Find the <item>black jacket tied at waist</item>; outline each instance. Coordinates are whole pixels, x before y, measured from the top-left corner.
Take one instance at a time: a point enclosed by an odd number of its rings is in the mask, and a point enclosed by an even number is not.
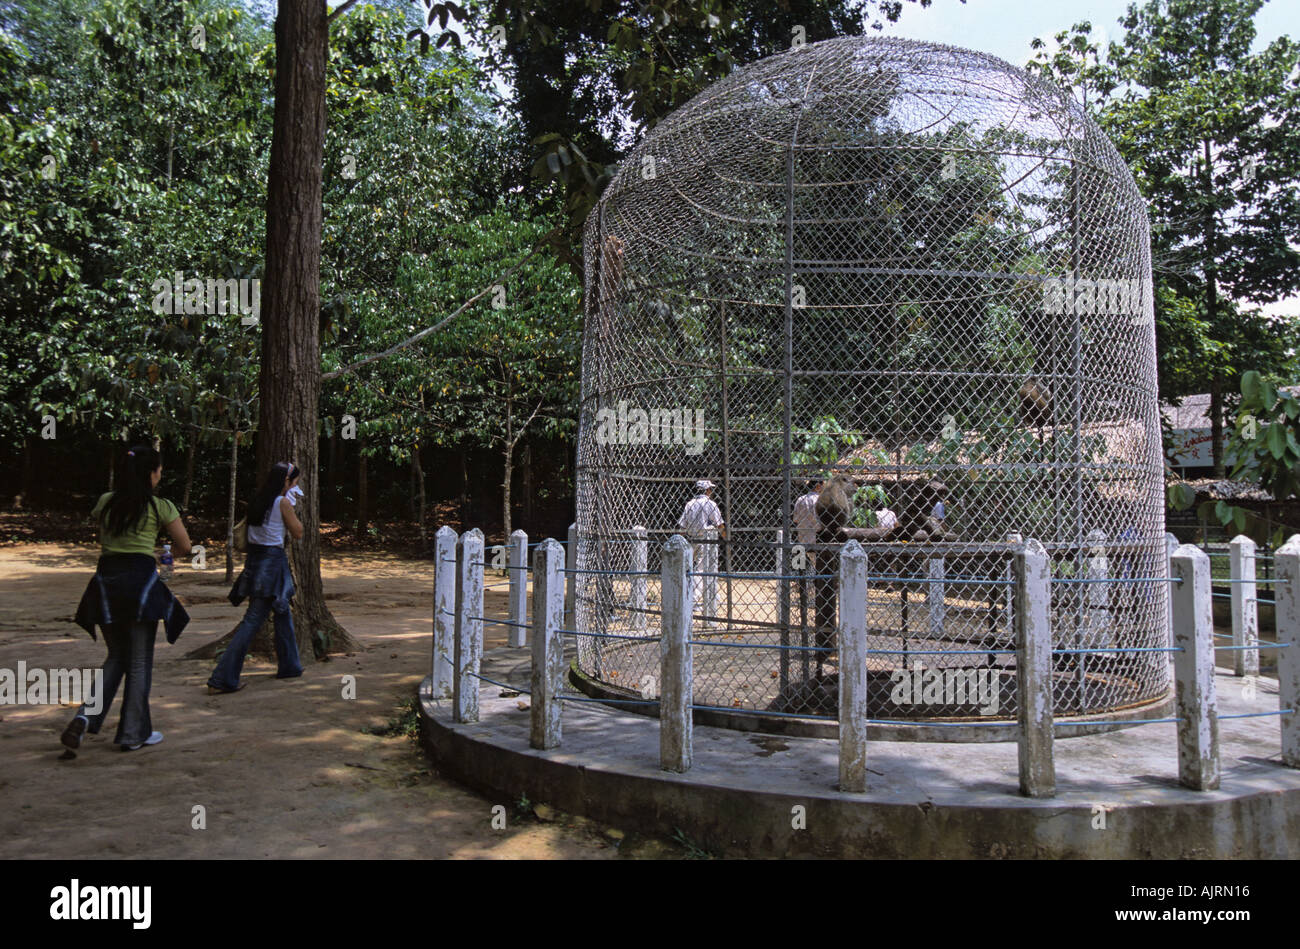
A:
[[[174,644],[189,621],[189,614],[159,577],[153,557],[142,554],[104,554],[99,559],[96,571],[81,598],[74,621],[96,639],[95,623],[105,628],[116,622],[163,622],[167,641]]]
[[[281,546],[271,546],[249,543],[246,561],[228,596],[231,603],[237,606],[246,598],[271,598],[273,602],[272,608],[274,612],[283,613],[290,610],[290,602],[295,593],[291,570],[285,549]]]

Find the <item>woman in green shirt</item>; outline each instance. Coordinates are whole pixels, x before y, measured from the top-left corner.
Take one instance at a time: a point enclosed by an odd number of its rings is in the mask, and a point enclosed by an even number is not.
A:
[[[93,636],[96,623],[102,628],[109,653],[103,667],[102,694],[94,696],[95,713],[82,706],[64,731],[61,742],[70,749],[77,749],[85,732],[99,733],[119,685],[126,679],[122,709],[114,742],[127,751],[162,742],[163,734],[152,729],[149,705],[154,644],[159,620],[164,620],[168,642],[174,642],[188,621],[188,614],[158,577],[153,548],[159,532],[165,529],[180,557],[190,553],[190,540],[174,503],[153,495],[162,473],[161,455],[151,447],[139,444],[128,450],[121,464],[117,490],[102,495],[91,513],[100,524],[101,552],[96,571],[83,596],[75,620]]]

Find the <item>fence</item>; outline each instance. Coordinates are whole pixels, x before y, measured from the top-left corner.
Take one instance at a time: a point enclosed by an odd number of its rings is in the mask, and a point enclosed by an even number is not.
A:
[[[1300,769],[1300,729],[1294,716],[1300,704],[1300,533],[1276,551],[1273,557],[1277,643],[1259,642],[1254,614],[1256,577],[1253,543],[1241,536],[1232,544],[1233,643],[1214,645],[1210,558],[1203,550],[1168,539],[1168,575],[1163,577],[1108,576],[1097,561],[1085,576],[1053,578],[1050,553],[1037,539],[1015,539],[1004,582],[1012,628],[1010,648],[931,651],[1010,655],[1016,696],[1014,721],[963,723],[965,727],[1000,728],[1018,742],[1020,794],[1046,798],[1055,794],[1053,673],[1056,657],[1158,652],[1172,656],[1175,690],[1174,716],[1126,721],[1125,726],[1176,723],[1179,782],[1195,790],[1214,790],[1220,783],[1219,720],[1278,716],[1283,764]],[[727,575],[694,569],[695,544],[673,535],[660,550],[660,629],[622,635],[565,628],[574,616],[577,532],[571,527],[566,548],[552,538],[531,546],[520,530],[486,562],[483,535],[476,528],[459,537],[447,526],[436,532],[432,697],[450,701],[456,722],[477,722],[480,682],[530,694],[530,744],[539,749],[559,748],[562,738],[562,701],[581,701],[644,707],[659,714],[661,770],[680,773],[690,770],[693,759],[693,712],[714,707],[695,702],[696,647],[719,645],[696,638],[696,598],[710,595],[703,580]],[[901,582],[939,583],[933,572],[913,577],[869,574],[868,551],[853,540],[838,550],[836,648],[824,645],[732,643],[732,649],[772,648],[795,654],[838,651],[839,787],[846,792],[866,790],[868,724],[906,724],[871,716],[870,656],[888,650],[868,649],[868,613],[873,586]],[[1053,587],[1067,583],[1101,588],[1156,580],[1170,584],[1168,643],[1156,646],[1100,646],[1099,641],[1053,648]],[[564,643],[566,638],[653,641],[659,648],[658,680],[641,683],[642,698],[601,699],[564,692]],[[1236,675],[1257,675],[1260,649],[1278,650],[1279,708],[1275,711],[1219,715],[1215,682],[1215,649],[1233,652]],[[531,689],[489,679],[480,674],[484,623],[505,625],[511,646],[524,646],[528,629],[533,630]],[[507,573],[509,620],[493,621],[483,615],[484,569],[495,565]],[[645,596],[644,554],[635,555],[627,579],[633,600]],[[971,682],[940,679],[925,684],[953,692],[975,687]],[[534,578],[532,620],[525,618],[528,573]],[[768,581],[785,579],[779,570]]]

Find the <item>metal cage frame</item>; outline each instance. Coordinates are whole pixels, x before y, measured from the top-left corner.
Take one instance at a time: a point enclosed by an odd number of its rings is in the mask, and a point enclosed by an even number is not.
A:
[[[1170,694],[1167,654],[1117,651],[1167,646],[1168,607],[1150,248],[1145,204],[1114,146],[1069,94],[988,54],[908,40],[850,36],[801,47],[754,63],[711,86],[663,121],[627,156],[590,217],[585,234],[585,321],[577,464],[576,628],[581,676],[614,695],[650,695],[657,672],[657,551],[671,533],[688,533],[695,545],[697,702],[705,707],[810,718],[833,713],[835,652],[822,602],[833,590],[837,536],[796,516],[808,480],[840,473],[853,478],[848,527],[866,531],[899,520],[894,533],[865,544],[874,578],[869,603],[878,716],[922,723],[1004,720],[1015,705],[1009,565],[1020,537],[1042,541],[1053,566],[1052,620],[1057,657],[1056,714],[1086,718],[1152,707]],[[993,669],[998,699],[978,705],[942,699],[905,708],[886,696],[921,666],[950,679],[949,669]],[[683,512],[699,479],[714,480],[726,537]]]

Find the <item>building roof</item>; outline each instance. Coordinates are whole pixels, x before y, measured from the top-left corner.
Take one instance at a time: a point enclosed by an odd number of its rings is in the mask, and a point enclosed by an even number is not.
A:
[[[1210,393],[1199,393],[1183,396],[1178,405],[1167,402],[1161,402],[1161,412],[1163,416],[1174,429],[1209,429],[1212,425],[1209,417],[1210,401]],[[1300,385],[1278,387],[1282,391],[1300,397]]]
[[[1200,479],[1182,479],[1172,482],[1185,484],[1195,489],[1198,501],[1209,500],[1240,501],[1274,501],[1273,496],[1258,484],[1251,482],[1226,479],[1202,478]]]

